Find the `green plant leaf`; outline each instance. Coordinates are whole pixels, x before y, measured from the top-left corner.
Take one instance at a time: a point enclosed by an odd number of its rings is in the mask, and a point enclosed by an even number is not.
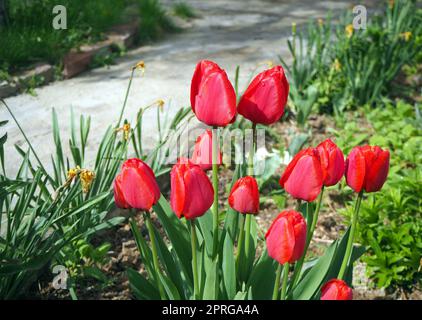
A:
[[[235,261],[233,243],[228,233],[226,233],[225,237],[223,253],[222,269],[223,273],[225,287],[227,294],[228,300],[233,299],[236,293],[236,278]]]

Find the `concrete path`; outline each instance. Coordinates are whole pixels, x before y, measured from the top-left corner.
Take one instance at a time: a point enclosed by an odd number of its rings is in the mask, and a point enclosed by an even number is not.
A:
[[[146,71],[143,77],[138,74],[134,80],[125,116],[129,120],[133,120],[139,108],[150,104],[158,99],[164,99],[167,103],[165,111],[174,114],[180,107],[189,105],[190,81],[197,61],[205,58],[214,60],[226,70],[229,76],[233,81],[236,66],[241,65],[239,88],[243,90],[253,71],[261,64],[258,70],[265,68],[263,62],[270,60],[278,64],[278,54],[288,58],[286,40],[290,33],[292,22],[303,23],[308,20],[323,17],[331,10],[335,12],[350,6],[351,1],[325,1],[295,0],[279,1],[237,0],[187,1],[201,14],[201,18],[193,20],[191,28],[182,33],[168,36],[162,41],[130,51],[126,56],[118,60],[116,65],[106,68],[95,69],[70,80],[59,81],[35,90],[36,96],[24,94],[6,99],[34,146],[43,162],[50,163],[50,153],[54,151],[53,139],[51,133],[51,109],[54,107],[59,115],[63,144],[67,145],[70,122],[70,110],[73,106],[76,115],[83,114],[92,116],[88,158],[97,149],[97,145],[107,126],[115,122],[124,98],[131,66],[140,60],[145,60]],[[5,108],[0,108],[0,120],[11,120],[7,126],[1,129],[7,131],[9,136],[6,148],[7,167],[11,173],[15,172],[18,164],[16,152],[13,147],[15,143],[26,148],[23,138]],[[145,144],[150,146],[156,135],[155,111],[146,114],[144,125],[147,140]]]

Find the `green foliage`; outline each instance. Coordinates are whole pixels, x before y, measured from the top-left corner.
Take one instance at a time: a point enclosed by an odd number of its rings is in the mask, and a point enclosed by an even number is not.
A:
[[[164,35],[164,33],[177,31],[178,29],[158,0],[138,0],[139,5],[140,19],[140,41],[151,41],[156,39]]]
[[[175,15],[180,17],[184,19],[190,19],[195,18],[198,16],[197,14],[191,6],[184,2],[177,2],[177,3],[173,5],[173,11]]]
[[[53,136],[57,152],[52,156],[53,172],[49,174],[29,143],[29,152],[15,146],[22,157],[22,161],[16,177],[9,177],[5,171],[3,143],[7,137],[3,135],[1,149],[3,174],[0,175],[0,219],[2,232],[0,236],[0,259],[2,263],[0,269],[0,298],[10,299],[22,296],[40,276],[53,260],[60,261],[62,257],[73,251],[75,244],[88,241],[95,232],[121,223],[124,219],[119,217],[110,219],[106,218],[106,214],[113,206],[112,196],[110,188],[122,158],[126,151],[127,144],[117,140],[114,131],[109,127],[100,145],[94,170],[96,176],[88,190],[84,191],[81,176],[69,181],[68,170],[77,166],[84,166],[84,157],[88,136],[90,120],[81,116],[79,131],[76,126],[73,113],[71,119],[71,137],[68,142],[73,157],[69,158],[64,156],[61,141],[58,120],[53,110]],[[104,248],[98,248],[92,252],[80,251],[83,257],[92,259],[98,263]],[[38,162],[35,166],[30,159],[34,156]],[[62,263],[68,264],[70,257]]]
[[[422,186],[420,182],[422,174],[422,134],[421,119],[414,107],[399,100],[396,105],[388,104],[382,109],[372,109],[366,108],[366,115],[369,125],[348,124],[342,131],[338,132],[337,144],[347,152],[357,143],[367,142],[372,145],[379,145],[389,149],[391,154],[390,171],[386,184],[380,192],[368,194],[367,201],[363,202],[361,207],[359,228],[361,242],[371,247],[369,253],[364,259],[368,266],[369,275],[379,287],[395,288],[400,287],[410,289],[416,285],[421,285],[422,275],[420,267],[422,252]],[[346,210],[345,215],[351,215],[351,210]]]
[[[109,281],[105,274],[101,270],[105,263],[109,262],[108,253],[111,246],[109,243],[104,243],[97,247],[95,247],[84,239],[80,239],[72,242],[63,249],[57,259],[58,263],[65,266],[69,272],[69,276],[71,277],[71,282],[80,281],[85,278],[92,278],[104,283]]]
[[[414,1],[396,1],[392,8],[386,5],[385,13],[372,16],[368,16],[367,29],[359,30],[354,30],[352,24],[353,16],[350,12],[346,12],[337,25],[333,26],[330,16],[324,21],[311,22],[305,30],[296,31],[294,26],[292,40],[288,40],[288,45],[293,61],[291,68],[281,59],[288,73],[291,87],[290,96],[291,103],[296,113],[298,125],[304,126],[311,111],[334,113],[338,116],[342,116],[344,110],[367,104],[374,106],[385,96],[394,96],[403,90],[393,85],[395,79],[405,65],[407,69],[418,63],[418,56],[422,47],[422,11],[417,9]]]
[[[57,63],[64,54],[71,48],[81,44],[98,40],[102,32],[120,20],[127,1],[123,0],[97,0],[93,1],[73,0],[58,1],[54,0],[41,0],[31,1],[9,0],[8,5],[8,25],[0,30],[0,61],[7,61],[6,71],[14,71],[17,67],[41,60]],[[54,5],[64,5],[67,9],[67,30],[56,30],[51,27],[54,16],[52,12]]]

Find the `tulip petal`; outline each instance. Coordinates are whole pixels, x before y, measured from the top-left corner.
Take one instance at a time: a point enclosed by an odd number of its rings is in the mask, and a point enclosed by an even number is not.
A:
[[[126,209],[130,207],[126,200],[125,200],[123,192],[121,188],[122,178],[121,174],[120,174],[118,175],[117,175],[114,181],[113,186],[114,197],[116,206],[120,208]]]
[[[266,240],[267,248],[269,256],[276,260],[281,264],[284,264],[290,260],[292,256],[295,244],[294,229],[292,225],[288,223],[288,219],[284,216],[280,217],[280,215],[273,223],[268,231],[266,236]]]
[[[208,75],[202,84],[198,93],[195,98],[195,108],[194,112],[199,120],[209,125],[216,126],[225,126],[231,122],[236,115],[236,98],[234,90],[224,71],[220,72],[214,72]]]
[[[259,194],[257,182],[254,177],[249,176],[238,179],[233,186],[230,194],[228,200],[231,207],[235,210],[241,213],[246,214],[254,214],[258,213],[259,209]]]
[[[214,191],[210,181],[206,174],[201,170],[199,166],[195,166],[185,172],[184,179],[186,190],[185,202],[183,210],[183,213],[186,219],[192,219],[203,215],[212,205],[214,198]]]
[[[315,156],[305,155],[297,162],[284,186],[285,190],[294,197],[300,199],[311,202],[311,201],[315,200],[321,191],[322,185],[322,175],[321,166],[318,159]]]
[[[375,192],[380,190],[385,182],[387,178],[389,170],[389,164],[390,156],[389,151],[383,151],[380,149],[374,153],[374,157],[371,164],[367,162],[366,169],[365,185],[364,188],[366,192]]]
[[[345,172],[347,184],[356,192],[360,192],[362,189],[364,184],[366,171],[366,167],[365,158],[361,151],[359,147],[354,147],[350,153],[346,161],[346,172]]]
[[[154,202],[154,196],[150,189],[150,185],[146,183],[142,176],[140,172],[134,168],[124,168],[122,171],[122,190],[125,196],[126,201],[131,207],[142,210],[149,210],[152,206]]]
[[[173,212],[174,211],[178,218],[182,217],[185,200],[185,185],[183,179],[183,172],[174,166],[171,172],[171,188],[170,201]]]

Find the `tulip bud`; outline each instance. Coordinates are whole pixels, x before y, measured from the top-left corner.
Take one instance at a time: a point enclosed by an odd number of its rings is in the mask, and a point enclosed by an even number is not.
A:
[[[202,216],[212,206],[214,198],[214,190],[208,177],[200,167],[189,160],[182,157],[173,167],[170,174],[171,176],[171,194],[170,198],[171,206],[178,218],[184,217],[189,220]]]
[[[193,152],[191,161],[195,164],[199,165],[202,170],[206,171],[212,168],[212,130],[206,130],[202,135],[198,136],[197,140],[196,140]],[[218,165],[221,165],[222,161],[222,154],[219,150],[218,155]]]
[[[246,176],[241,178],[237,180],[233,186],[229,196],[228,200],[230,207],[239,212],[245,214],[255,214],[259,212],[259,194],[258,185],[255,178],[250,176]]]
[[[323,174],[319,157],[317,150],[314,148],[308,148],[297,153],[290,163],[289,163],[280,179],[279,183],[289,194],[298,199],[301,199],[310,202],[316,199],[321,191],[323,183]]]
[[[346,167],[345,174],[347,183],[355,192],[359,192],[363,189],[367,192],[375,192],[380,190],[385,182],[388,175],[390,154],[388,150],[383,150],[377,146],[358,146],[353,148],[346,161]]]
[[[273,222],[266,234],[266,241],[268,253],[270,257],[276,260],[281,264],[296,262],[302,255],[305,247],[307,227],[306,226],[306,222],[302,215],[298,212],[293,210],[286,210],[281,212]]]
[[[240,100],[238,107],[238,112],[246,118],[256,124],[258,123],[268,125],[274,123],[280,119],[284,112],[284,109],[287,102],[289,91],[289,85],[282,67],[280,66],[276,66],[272,68],[264,71],[255,77],[248,87]]]
[[[344,156],[339,147],[329,139],[327,139],[321,143],[317,146],[317,150],[319,154],[320,159],[321,167],[323,171],[323,182],[324,186],[331,186],[337,184],[343,176],[345,169],[345,165]]]
[[[123,194],[121,186],[122,181],[122,177],[121,174],[118,174],[115,179],[113,185],[114,197],[116,206],[123,209],[127,209],[131,207],[129,205],[126,201]]]
[[[346,282],[342,280],[338,279],[333,279],[329,281],[322,287],[321,292],[321,300],[352,300],[353,298],[353,292],[351,288],[347,286]]]
[[[236,95],[234,89],[227,76],[226,72],[219,67],[216,63],[206,60],[202,60],[197,64],[191,83],[191,94],[190,96],[192,109],[198,119],[202,122],[210,126],[220,126],[224,127],[230,123],[234,122],[236,115]]]
[[[159,199],[161,194],[154,174],[151,168],[146,163],[141,160],[136,158],[126,160],[122,167],[121,177],[116,178],[115,186],[118,186],[120,180],[120,185],[123,196],[128,205],[133,208],[147,211],[151,209],[153,205],[155,205]]]

